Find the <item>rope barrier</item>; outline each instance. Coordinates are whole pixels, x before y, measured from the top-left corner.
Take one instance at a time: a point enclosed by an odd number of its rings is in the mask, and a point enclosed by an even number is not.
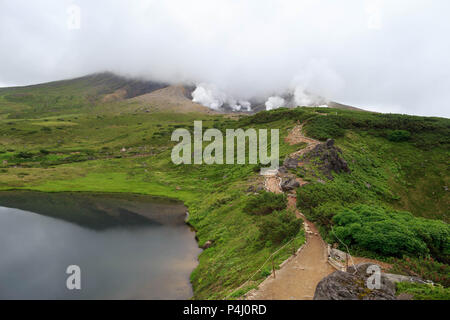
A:
[[[345,246],[347,253],[347,254],[350,258],[352,262],[352,264],[355,270],[353,274],[356,274],[357,270],[357,269],[354,263],[352,256],[350,255],[348,246],[335,234],[332,224],[331,226],[331,230],[334,235],[339,241],[340,242]]]
[[[239,289],[245,286],[257,273],[261,271],[261,270],[264,266],[270,259],[272,257],[291,242],[297,238],[295,237],[294,237],[276,251],[271,254],[261,266],[249,279],[240,286],[234,290],[224,298],[225,300],[227,299],[234,293]]]

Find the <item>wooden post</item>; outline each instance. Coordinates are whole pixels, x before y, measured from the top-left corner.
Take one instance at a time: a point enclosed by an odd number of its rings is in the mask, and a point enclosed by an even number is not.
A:
[[[276,278],[275,269],[274,260],[272,256],[272,264],[273,274],[274,278]]]

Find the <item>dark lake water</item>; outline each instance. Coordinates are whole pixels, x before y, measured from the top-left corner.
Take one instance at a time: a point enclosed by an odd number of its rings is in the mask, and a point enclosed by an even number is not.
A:
[[[64,193],[15,192],[0,192],[0,299],[187,299],[193,295],[189,280],[190,274],[197,264],[197,257],[200,251],[195,240],[195,235],[184,223],[186,208],[179,203],[136,195]],[[69,265],[78,265],[81,270],[81,290],[67,290],[66,281],[69,276],[65,271]]]

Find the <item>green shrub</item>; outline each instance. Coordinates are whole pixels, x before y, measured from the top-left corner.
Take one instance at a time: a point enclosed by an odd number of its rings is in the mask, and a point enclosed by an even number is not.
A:
[[[266,215],[271,213],[276,210],[282,210],[286,208],[287,204],[287,197],[283,194],[277,194],[269,192],[264,191],[256,195],[253,195],[248,198],[244,207],[244,212],[254,215]]]
[[[338,238],[349,246],[354,246],[383,255],[401,257],[405,255],[425,256],[432,253],[436,258],[446,261],[450,253],[450,227],[445,223],[441,221],[414,217],[409,212],[391,211],[378,207],[373,207],[365,205],[358,205],[351,209],[347,208],[340,211],[332,219],[335,225],[334,231],[330,236],[334,238],[333,241],[338,242]]]
[[[261,221],[259,222],[258,226],[260,233],[260,239],[264,242],[271,241],[269,242],[279,244],[295,236],[299,231],[302,224],[302,220],[297,218],[294,212],[290,210],[283,210],[279,211],[275,211],[268,215],[261,217]]]
[[[304,209],[310,209],[316,207],[325,202],[344,203],[351,203],[365,196],[351,183],[345,182],[336,182],[332,184],[328,183],[312,183],[297,189],[297,205]]]
[[[311,209],[308,215],[308,217],[311,221],[318,222],[320,226],[321,225],[325,226],[329,225],[332,220],[333,216],[342,209],[342,205],[339,204],[335,202],[325,202],[321,204],[320,204],[316,207]]]
[[[400,274],[410,276],[415,276],[438,283],[446,287],[450,287],[450,266],[447,264],[441,263],[437,261],[430,257],[422,258],[405,257],[402,259],[395,259],[390,270],[391,274],[392,273]]]
[[[17,158],[25,159],[29,159],[33,157],[33,154],[29,152],[20,152],[17,154],[16,155]]]
[[[410,139],[411,135],[409,131],[403,130],[395,130],[391,132],[390,132],[387,137],[389,141],[397,142],[406,141]]]
[[[309,120],[305,128],[307,134],[311,137],[321,140],[326,140],[330,138],[337,138],[343,136],[345,132],[343,128],[339,125],[339,116],[327,115],[329,116],[317,116]]]
[[[440,285],[423,284],[415,283],[401,282],[396,285],[397,289],[396,294],[398,295],[402,293],[407,293],[413,295],[413,300],[450,300],[450,288],[445,288]]]

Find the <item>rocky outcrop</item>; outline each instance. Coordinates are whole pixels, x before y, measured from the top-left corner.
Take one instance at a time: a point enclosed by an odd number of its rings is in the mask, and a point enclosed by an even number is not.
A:
[[[299,161],[297,159],[288,157],[284,162],[282,166],[288,169],[294,169],[298,167],[298,165]]]
[[[425,281],[422,279],[418,277],[407,276],[401,275],[396,274],[384,273],[387,279],[394,283],[401,282],[421,283],[422,284],[429,284],[432,282],[428,281]]]
[[[260,192],[260,191],[264,190],[264,186],[262,185],[251,185],[247,188],[247,192],[256,193]]]
[[[337,271],[322,279],[317,286],[315,291],[314,300],[396,300],[395,291],[395,285],[385,274],[381,273],[379,289],[369,289],[367,285],[367,280],[371,275],[371,273],[367,273],[367,267],[374,265],[370,263],[363,263],[355,266],[349,267],[347,272]]]
[[[281,189],[284,191],[290,191],[295,189],[299,187],[300,185],[300,183],[294,178],[283,178],[281,184]]]
[[[333,179],[331,172],[333,171],[337,173],[346,172],[350,172],[347,162],[341,157],[342,152],[340,148],[336,147],[334,144],[334,140],[328,139],[326,142],[318,145],[315,148],[305,155],[303,160],[306,162],[312,162],[316,164],[319,168],[328,178]]]

